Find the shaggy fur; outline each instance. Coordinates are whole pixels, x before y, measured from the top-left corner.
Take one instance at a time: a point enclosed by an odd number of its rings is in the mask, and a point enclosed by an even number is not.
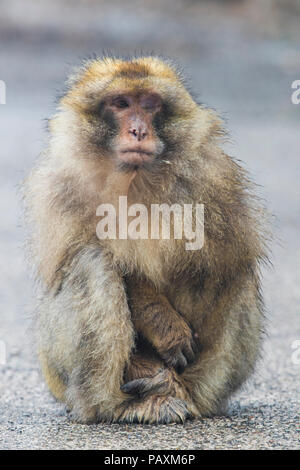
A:
[[[81,422],[112,421],[158,423],[182,422],[188,417],[208,416],[220,411],[230,396],[249,376],[259,355],[264,321],[258,267],[265,258],[264,214],[252,192],[247,175],[240,165],[222,151],[221,144],[225,134],[221,120],[213,111],[195,103],[173,66],[155,57],[142,57],[129,60],[107,58],[87,62],[68,83],[69,87],[50,123],[50,143],[25,184],[25,195],[28,222],[31,230],[31,255],[42,292],[36,318],[39,356],[46,381],[54,396],[65,403],[75,419]],[[128,195],[128,205],[136,202],[146,204],[203,203],[205,208],[205,244],[200,251],[185,251],[186,240],[98,240],[96,236],[96,207],[103,202],[116,203],[118,195]],[[102,97],[119,90],[154,90],[163,98],[164,108],[154,122],[160,153],[152,164],[141,168],[131,184],[126,169],[120,168],[109,152],[117,131],[109,117],[101,119]]]

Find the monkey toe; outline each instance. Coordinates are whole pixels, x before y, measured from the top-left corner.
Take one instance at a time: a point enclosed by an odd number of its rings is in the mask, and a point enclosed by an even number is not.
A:
[[[177,398],[170,397],[163,403],[162,403],[159,409],[159,413],[158,422],[162,424],[179,423],[183,424],[186,420],[192,417],[188,409],[186,402],[182,400]]]

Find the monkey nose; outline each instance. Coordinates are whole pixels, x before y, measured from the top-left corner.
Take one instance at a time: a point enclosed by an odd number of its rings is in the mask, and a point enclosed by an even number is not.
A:
[[[139,141],[143,140],[147,135],[147,132],[145,128],[143,127],[132,127],[131,129],[130,127],[129,134],[130,134]]]

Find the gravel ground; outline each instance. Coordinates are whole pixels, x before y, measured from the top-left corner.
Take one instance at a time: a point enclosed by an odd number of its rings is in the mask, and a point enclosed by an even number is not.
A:
[[[6,343],[7,363],[0,366],[0,449],[299,449],[299,388],[300,356],[291,345],[300,338],[299,306],[300,294],[299,208],[300,204],[299,175],[299,128],[300,106],[291,105],[291,82],[300,78],[299,40],[288,38],[284,31],[278,37],[266,19],[268,35],[262,34],[260,23],[265,23],[263,18],[255,25],[235,9],[221,8],[216,1],[208,8],[204,2],[186,1],[184,9],[181,1],[165,1],[159,10],[157,1],[151,2],[151,9],[141,2],[133,2],[135,8],[121,9],[119,2],[72,2],[60,2],[60,12],[57,1],[37,5],[34,1],[1,1],[0,36],[0,79],[5,80],[7,88],[7,105],[0,105],[1,171],[0,176],[1,244],[0,298],[1,302],[0,345]],[[21,247],[24,236],[19,223],[20,209],[16,191],[17,186],[42,148],[45,132],[43,119],[53,112],[53,98],[65,75],[69,65],[94,51],[101,54],[103,48],[124,54],[139,50],[155,51],[177,59],[187,70],[192,87],[202,100],[220,111],[227,121],[233,139],[227,150],[245,162],[255,180],[262,185],[261,194],[267,201],[270,211],[276,215],[276,236],[282,240],[273,245],[273,268],[264,272],[264,289],[268,315],[268,336],[265,342],[265,352],[255,374],[244,389],[234,396],[226,415],[189,422],[184,425],[147,426],[143,425],[75,425],[68,422],[62,407],[49,395],[41,377],[34,354],[29,326],[32,307],[32,287],[24,261]]]

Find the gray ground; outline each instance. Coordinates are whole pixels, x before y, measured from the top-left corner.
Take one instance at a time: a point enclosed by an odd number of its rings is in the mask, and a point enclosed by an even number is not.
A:
[[[0,1],[1,16],[0,21],[0,78],[7,84],[7,105],[0,105],[1,179],[0,190],[1,230],[1,311],[0,340],[5,342],[7,350],[7,363],[0,366],[0,449],[181,449],[276,449],[299,448],[299,390],[300,354],[293,355],[292,343],[300,338],[299,306],[300,292],[299,208],[300,204],[299,171],[299,128],[300,106],[291,105],[291,82],[300,78],[300,51],[298,38],[290,35],[287,27],[281,31],[277,23],[273,24],[267,12],[232,8],[221,9],[220,2],[210,2],[210,6],[194,1],[141,2],[104,2],[100,1],[44,2]],[[220,111],[227,120],[232,136],[231,154],[243,160],[257,182],[262,185],[261,194],[268,202],[269,209],[277,216],[276,231],[282,242],[274,244],[273,269],[264,272],[264,289],[269,321],[264,358],[247,387],[233,398],[228,415],[179,425],[162,426],[112,425],[85,426],[69,424],[61,407],[49,395],[43,382],[31,347],[32,339],[28,330],[32,301],[32,287],[24,261],[21,245],[24,236],[19,224],[20,209],[16,193],[16,186],[27,172],[42,147],[45,134],[43,119],[53,111],[53,98],[68,69],[67,64],[78,63],[78,59],[94,51],[100,53],[104,49],[129,53],[136,50],[156,51],[177,59],[187,70],[192,87],[202,100]]]

